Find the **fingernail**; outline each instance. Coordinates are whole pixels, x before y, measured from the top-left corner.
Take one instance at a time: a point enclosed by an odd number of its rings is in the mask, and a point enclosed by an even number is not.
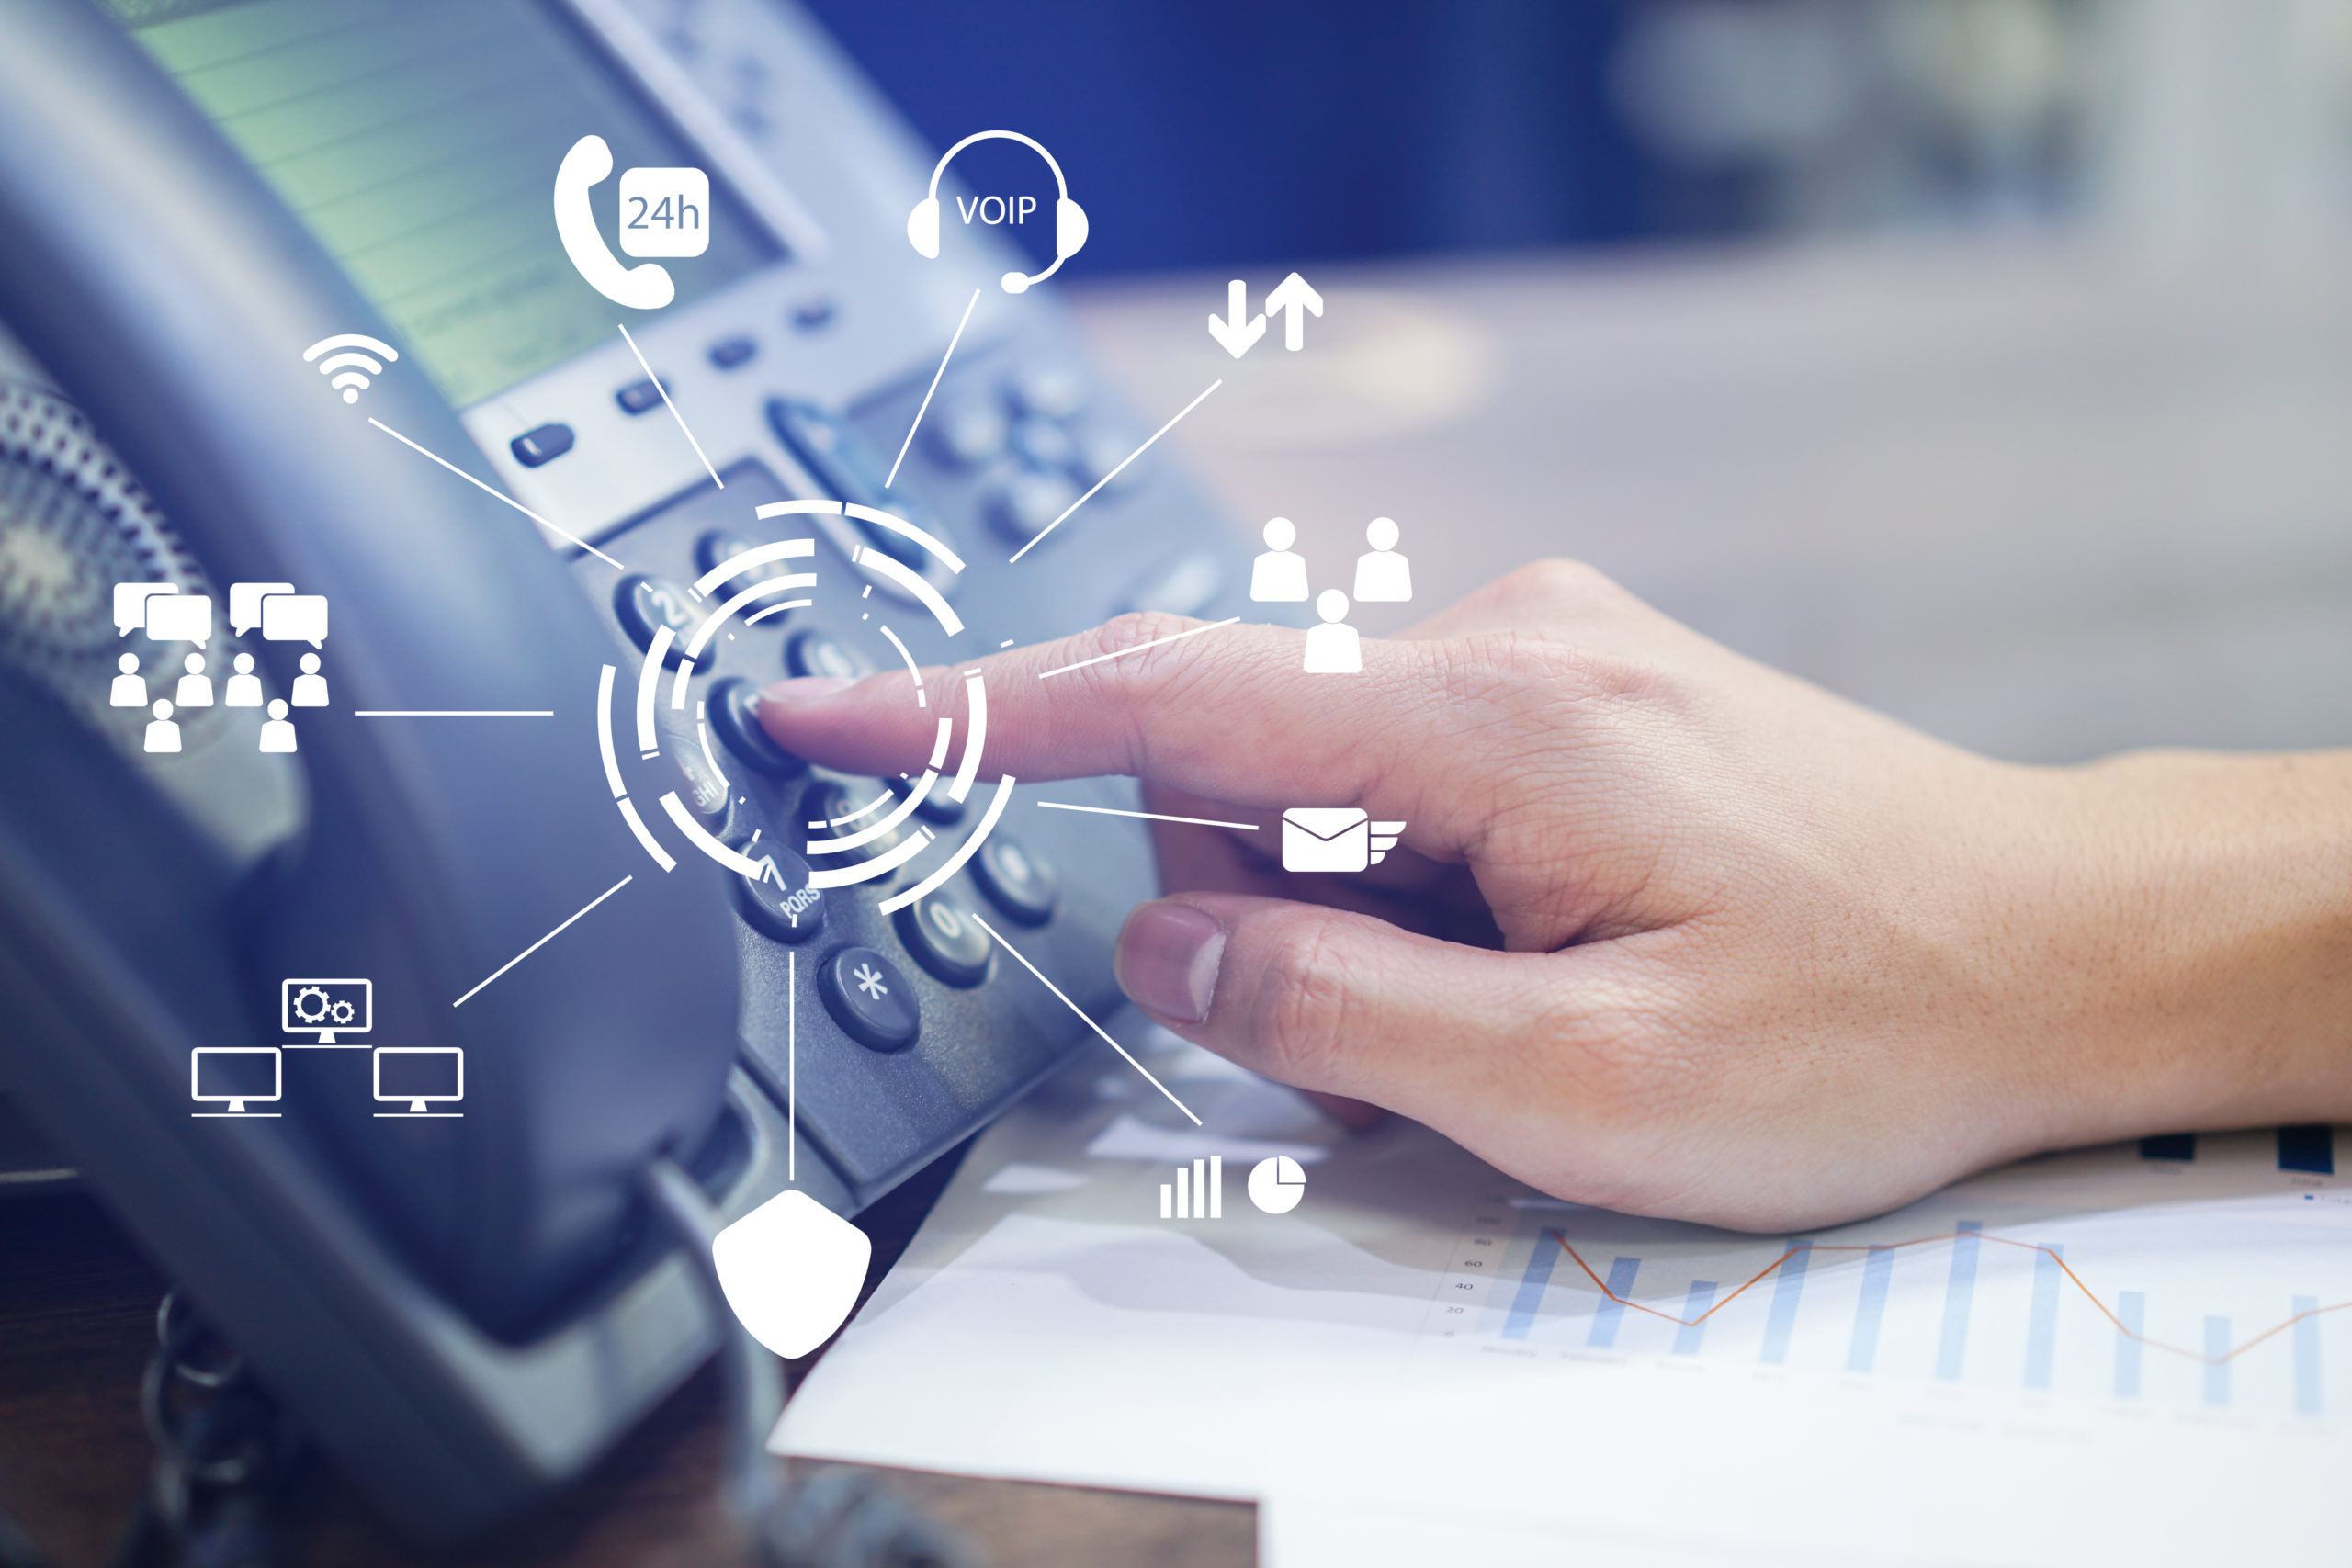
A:
[[[833,676],[807,676],[784,680],[766,686],[759,693],[761,703],[785,706],[807,705],[831,696],[854,683],[853,680]]]
[[[1182,1022],[1204,1021],[1214,995],[1227,938],[1216,919],[1191,906],[1164,899],[1142,904],[1128,918],[1118,938],[1114,965],[1117,979],[1127,995],[1142,1008]]]

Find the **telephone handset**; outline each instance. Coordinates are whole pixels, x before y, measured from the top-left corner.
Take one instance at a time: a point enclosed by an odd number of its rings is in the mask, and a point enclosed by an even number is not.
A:
[[[579,274],[608,299],[629,308],[650,310],[670,305],[674,296],[674,285],[666,268],[650,261],[628,268],[612,254],[596,226],[588,191],[611,175],[615,162],[604,138],[592,134],[581,137],[565,154],[556,175],[553,196],[554,217],[562,245]]]

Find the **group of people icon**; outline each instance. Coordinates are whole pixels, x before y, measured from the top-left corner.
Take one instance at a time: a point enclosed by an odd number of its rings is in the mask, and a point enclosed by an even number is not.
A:
[[[143,749],[148,753],[177,753],[183,750],[180,726],[174,716],[178,710],[214,706],[215,687],[202,653],[187,653],[171,698],[153,698],[136,654],[121,654],[110,691],[110,706],[148,708],[153,716],[145,730]],[[238,653],[220,705],[233,708],[264,708],[263,688],[251,654]],[[267,717],[260,728],[258,750],[264,753],[293,753],[299,749],[295,727],[287,716],[290,704],[283,698],[266,702]],[[300,674],[293,684],[290,707],[325,707],[331,699],[317,653],[301,655]]]
[[[1407,603],[1412,598],[1408,558],[1396,550],[1401,531],[1392,518],[1377,516],[1365,528],[1370,550],[1358,558],[1353,583],[1355,603]],[[1254,558],[1250,597],[1255,602],[1304,603],[1310,597],[1306,558],[1293,550],[1297,529],[1286,517],[1270,519],[1261,532],[1267,549]],[[1345,622],[1351,607],[1350,594],[1329,588],[1313,599],[1322,624],[1309,629],[1303,669],[1311,673],[1350,673],[1362,671],[1360,634]]]

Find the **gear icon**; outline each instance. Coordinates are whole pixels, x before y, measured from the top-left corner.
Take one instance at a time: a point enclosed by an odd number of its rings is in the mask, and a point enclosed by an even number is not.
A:
[[[332,1012],[330,998],[324,990],[315,986],[306,986],[295,993],[291,1002],[293,1015],[305,1023],[316,1025],[327,1021]],[[347,1009],[348,1003],[341,1004]]]
[[[334,1003],[330,1012],[333,1021],[340,1025],[350,1025],[356,1015],[356,1010],[351,1001],[339,999]]]

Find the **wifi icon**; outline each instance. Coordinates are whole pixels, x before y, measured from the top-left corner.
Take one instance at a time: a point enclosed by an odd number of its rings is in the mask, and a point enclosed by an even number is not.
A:
[[[326,337],[310,346],[302,355],[306,362],[315,362],[319,373],[332,378],[330,384],[340,391],[346,404],[356,403],[359,393],[370,385],[370,378],[382,374],[385,361],[397,361],[399,353],[388,344],[366,334],[347,333]],[[331,350],[345,351],[329,355]]]

